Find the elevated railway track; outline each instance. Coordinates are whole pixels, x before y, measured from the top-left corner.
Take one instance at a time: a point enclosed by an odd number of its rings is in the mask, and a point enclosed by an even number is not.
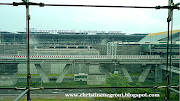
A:
[[[166,64],[167,60],[166,60],[167,58],[166,57],[162,57],[159,55],[114,55],[116,56],[108,55],[37,55],[39,56],[35,55],[34,56],[30,56],[30,63],[34,64],[37,63],[65,63],[70,64],[74,62],[77,63],[88,63],[93,64],[110,63],[127,64]],[[26,63],[27,61],[27,56],[23,55],[1,55],[0,58],[0,63],[18,63],[16,64]],[[173,55],[172,58],[172,63],[179,63],[179,55]]]

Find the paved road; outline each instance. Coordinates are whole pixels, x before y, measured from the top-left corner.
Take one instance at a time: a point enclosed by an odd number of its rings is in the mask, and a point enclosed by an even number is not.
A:
[[[63,94],[64,96],[64,94],[79,93],[104,93],[103,90],[104,89],[44,89],[46,90],[41,90],[31,91],[31,94]],[[5,89],[0,89],[0,96],[3,95],[13,95],[16,94],[14,95],[20,94],[24,91],[23,90],[19,90]]]

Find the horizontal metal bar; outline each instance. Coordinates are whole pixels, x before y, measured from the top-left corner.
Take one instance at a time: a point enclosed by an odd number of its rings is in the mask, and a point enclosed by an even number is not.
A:
[[[155,88],[167,88],[167,86],[155,86]],[[179,86],[169,86],[172,88],[179,88]]]
[[[30,88],[30,90],[36,90],[49,89],[90,89],[103,88],[167,88],[167,86],[148,86],[134,87],[131,86],[127,87],[72,87],[68,88],[60,87],[46,87],[34,88]],[[1,87],[0,89],[12,89],[19,90],[23,90],[26,88],[16,88],[18,87],[14,88],[10,87],[11,88],[3,87],[5,88]],[[172,88],[179,88],[179,86],[169,86]]]
[[[180,94],[180,91],[177,90],[170,87],[169,89],[175,92]]]
[[[131,87],[77,87],[67,88],[59,87],[61,88],[57,87],[58,88],[54,87],[44,87],[44,89],[91,89],[104,88],[155,88],[153,89],[160,88],[167,88],[167,86],[147,86],[135,87],[129,86]],[[180,86],[171,86],[171,88],[177,88]]]
[[[75,87],[67,88],[59,87],[61,88],[57,87],[58,88],[54,87],[46,87],[43,89],[92,89],[103,88],[101,89],[108,88],[159,88],[155,86],[145,86],[143,87]]]
[[[26,90],[26,87],[22,88],[15,87],[14,89],[17,90]]]
[[[24,88],[12,87],[0,87],[0,89],[8,89],[21,90],[26,90],[25,86]]]
[[[0,87],[0,91],[2,89],[16,89],[13,87]]]
[[[0,3],[0,5],[14,5],[11,3]]]
[[[45,87],[42,87],[38,88],[30,88],[30,90],[43,90],[44,88]]]
[[[152,7],[138,6],[120,6],[106,5],[77,5],[63,4],[44,4],[44,6],[63,6],[76,7],[107,7],[120,8],[155,8],[157,7]]]
[[[43,7],[44,6],[64,6],[68,7],[66,6],[71,7],[104,7],[119,8],[146,8],[150,9],[148,8],[153,9],[169,9],[170,8],[175,9],[179,9],[179,7],[167,6],[158,6],[152,7],[148,6],[150,7],[146,6],[122,6],[108,5],[80,5],[66,4],[48,4],[40,3],[28,2],[30,3],[18,2],[17,3],[15,2],[11,3],[0,3],[0,5],[12,5],[16,6],[21,5],[27,5],[25,4],[31,5]]]
[[[12,101],[17,101],[23,97],[29,90],[30,89],[27,89],[14,100]]]

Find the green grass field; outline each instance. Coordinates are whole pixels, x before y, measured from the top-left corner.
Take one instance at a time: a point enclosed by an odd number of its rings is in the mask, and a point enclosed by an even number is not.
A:
[[[80,98],[78,99],[31,99],[31,101],[93,101],[87,98]],[[15,99],[11,99],[9,100],[0,100],[1,101],[13,101]],[[22,100],[18,100],[21,101],[28,101],[25,99],[20,99]]]

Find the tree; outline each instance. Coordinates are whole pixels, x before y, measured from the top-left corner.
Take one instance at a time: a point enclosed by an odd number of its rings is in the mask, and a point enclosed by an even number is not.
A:
[[[120,74],[114,74],[110,77],[106,78],[106,86],[109,87],[128,87],[129,85],[128,79],[127,78]],[[123,88],[115,89],[116,88],[110,90],[109,88],[107,92],[110,93],[121,93],[127,91],[127,88]]]

